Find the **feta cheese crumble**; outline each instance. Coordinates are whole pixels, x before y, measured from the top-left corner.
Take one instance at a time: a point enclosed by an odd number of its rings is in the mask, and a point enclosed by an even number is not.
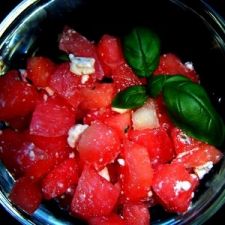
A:
[[[153,195],[153,192],[151,190],[149,191],[148,191],[147,195],[150,199]]]
[[[78,75],[86,75],[91,74],[95,72],[94,63],[95,65],[95,60],[94,58],[82,57],[76,57],[72,54],[69,54],[69,58],[71,62],[70,65],[70,71],[75,74]]]
[[[69,129],[68,134],[67,142],[71,148],[74,148],[80,136],[88,127],[88,125],[86,125],[78,124],[74,126]]]
[[[117,161],[118,162],[120,166],[125,166],[125,160],[121,158],[117,159]]]
[[[211,161],[208,162],[202,165],[195,168],[194,171],[197,175],[199,178],[200,179],[202,179],[205,175],[206,174],[213,168],[213,162]]]
[[[187,62],[184,64],[186,68],[190,70],[194,70],[194,67],[192,62]]]
[[[54,90],[53,90],[49,87],[45,87],[45,91],[47,92],[49,96],[53,96],[54,94]]]
[[[188,181],[176,181],[174,188],[175,193],[176,197],[179,193],[179,192],[184,191],[188,191],[191,187],[191,183]]]
[[[81,79],[81,84],[85,84],[89,79],[89,75],[83,75]]]
[[[69,158],[72,158],[70,159],[75,158],[75,154],[76,153],[72,152],[70,153],[69,154]]]
[[[110,182],[110,178],[108,169],[109,168],[105,167],[100,171],[99,170],[98,174],[105,179]]]

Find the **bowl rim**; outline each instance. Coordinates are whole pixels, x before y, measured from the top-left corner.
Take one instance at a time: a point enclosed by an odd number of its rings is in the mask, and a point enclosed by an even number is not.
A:
[[[18,16],[30,6],[36,2],[40,1],[38,0],[23,0],[23,1],[16,5],[10,12],[2,21],[0,24],[0,38],[6,30]]]
[[[17,17],[31,6],[36,3],[42,1],[40,0],[23,0],[23,1],[16,5],[0,24],[0,38],[15,20]],[[33,225],[34,223],[27,218],[25,217],[24,219],[23,215],[27,215],[20,210],[18,210],[8,201],[0,189],[0,203],[5,209],[8,213],[9,213],[20,222],[25,225]],[[201,218],[204,217],[204,219],[199,221],[202,224],[218,211],[220,207],[224,204],[225,200],[225,190],[221,193],[220,197],[216,196],[216,200],[209,206],[205,212],[199,211],[203,213],[200,216]],[[218,28],[220,28],[225,34],[225,22],[224,18],[219,15],[205,0],[200,0],[200,2],[208,11],[208,16],[213,22],[217,24]],[[186,5],[186,2],[183,0],[168,0],[171,2],[179,2]],[[3,201],[6,204],[2,204]],[[198,220],[195,217],[196,221]],[[214,206],[214,210],[212,210],[213,208]],[[180,222],[179,220],[178,223]]]

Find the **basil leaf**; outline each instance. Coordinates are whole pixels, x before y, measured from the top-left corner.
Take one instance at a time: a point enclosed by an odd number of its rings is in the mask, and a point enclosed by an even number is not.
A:
[[[148,83],[147,90],[151,97],[157,97],[163,89],[164,85],[170,82],[179,81],[186,81],[190,80],[190,79],[182,75],[176,74],[178,75],[158,75],[151,78],[150,79]]]
[[[140,86],[139,85],[135,86],[132,86],[118,93],[112,102],[112,106],[118,108],[122,108],[126,109],[131,108],[136,108],[142,106],[146,101],[148,97],[147,92],[146,94],[146,89],[144,86]]]
[[[194,82],[188,81],[176,81],[174,82],[170,82],[165,85],[163,91],[164,99],[169,113],[175,124],[185,131],[187,134],[207,143],[218,146],[222,144],[224,140],[225,132],[224,124],[222,119],[218,113],[215,110],[203,87]]]
[[[159,62],[160,52],[160,42],[158,36],[154,33],[146,28],[138,27],[139,28],[134,28],[131,33],[124,38],[124,54],[127,61],[130,66],[131,66],[138,76],[145,77],[150,77],[152,73],[157,67]]]

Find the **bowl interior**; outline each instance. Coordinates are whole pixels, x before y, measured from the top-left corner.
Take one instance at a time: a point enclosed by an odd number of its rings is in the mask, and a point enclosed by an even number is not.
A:
[[[210,97],[213,103],[221,115],[225,116],[225,99],[222,78],[222,74],[225,74],[225,69],[224,65],[225,59],[225,33],[213,11],[201,2],[185,5],[184,1],[172,0],[165,1],[161,0],[151,2],[142,0],[136,1],[113,1],[69,0],[65,1],[59,0],[38,0],[25,10],[13,21],[0,38],[0,54],[3,60],[6,65],[5,70],[12,68],[20,69],[25,67],[26,60],[32,55],[44,55],[49,57],[57,62],[58,48],[58,36],[62,31],[64,25],[69,25],[82,34],[91,40],[97,41],[102,35],[106,33],[122,37],[135,26],[146,26],[155,31],[160,36],[162,47],[162,53],[172,52],[180,56],[183,62],[192,61],[196,70],[200,76],[203,85],[208,91]],[[165,213],[161,208],[157,207],[151,209],[151,216],[152,224],[181,224],[202,223],[212,214],[216,211],[215,202],[225,195],[222,191],[225,185],[225,162],[224,159],[213,170],[210,174],[205,177],[195,197],[192,209],[184,215],[174,215]],[[31,224],[31,221],[41,224],[45,223],[52,224],[84,224],[81,222],[71,217],[65,212],[59,210],[55,202],[49,202],[42,205],[40,209],[32,216],[22,215],[29,219],[27,224]],[[7,196],[13,182],[12,178],[5,170],[4,166],[0,166],[0,187],[4,196]],[[9,212],[11,205],[7,202]]]

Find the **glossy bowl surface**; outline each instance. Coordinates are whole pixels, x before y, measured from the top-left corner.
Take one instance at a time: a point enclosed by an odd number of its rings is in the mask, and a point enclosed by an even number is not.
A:
[[[223,79],[225,72],[225,23],[222,17],[209,5],[203,1],[167,0],[147,1],[142,0],[136,1],[121,1],[61,0],[24,0],[12,11],[0,25],[0,59],[3,64],[1,71],[2,75],[10,68],[24,68],[27,58],[33,54],[45,55],[55,60],[58,53],[57,40],[64,25],[69,25],[91,40],[98,40],[102,34],[108,33],[122,37],[133,27],[139,25],[146,26],[153,30],[159,35],[162,45],[162,53],[172,52],[181,57],[184,62],[189,61],[193,62],[196,70],[199,74],[203,85],[208,91],[210,98],[220,114],[225,118],[225,97]],[[158,207],[151,208],[151,224],[173,225],[194,224],[202,224],[216,212],[225,203],[225,158],[202,180],[200,187],[195,196],[192,207],[187,213],[182,215],[168,214]],[[57,205],[53,202],[42,204],[32,217],[14,207],[7,198],[14,181],[12,177],[0,162],[0,202],[7,211],[20,222],[25,225],[36,224],[48,224],[52,225],[71,224],[85,224],[58,209]],[[220,150],[225,150],[223,145]]]

